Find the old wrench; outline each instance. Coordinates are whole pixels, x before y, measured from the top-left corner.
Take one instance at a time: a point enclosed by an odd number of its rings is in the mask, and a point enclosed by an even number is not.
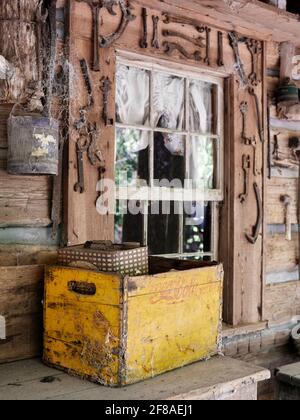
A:
[[[189,25],[194,27],[199,33],[203,33],[205,30],[205,26],[196,20],[185,16],[178,16],[166,13],[164,15],[164,21],[163,21],[165,24],[176,23],[184,25]]]
[[[252,146],[253,148],[253,155],[254,153],[253,162],[253,172],[254,176],[260,175],[260,171],[257,169],[256,158],[256,151],[257,143],[256,138],[255,136],[251,137],[248,137],[246,131],[247,133],[246,124],[246,119],[248,111],[248,103],[244,101],[245,102],[242,102],[240,106],[240,110],[242,115],[242,127],[243,125],[242,132],[242,141],[243,139],[245,145],[248,146]]]
[[[259,59],[260,55],[262,52],[262,48],[260,42],[256,40],[250,39],[249,38],[246,42],[247,47],[251,55],[252,66],[252,70],[249,76],[249,80],[253,86],[257,86],[261,81],[259,75]]]
[[[90,7],[92,12],[93,28],[92,36],[93,42],[93,63],[92,67],[93,71],[100,71],[100,62],[99,47],[98,43],[99,35],[99,13],[101,9],[103,6],[103,0],[76,0],[79,2],[83,2],[87,3]]]
[[[142,10],[143,29],[143,34],[142,38],[140,42],[140,47],[143,49],[147,49],[148,47],[148,15],[147,8],[143,7]]]
[[[244,154],[242,158],[242,166],[244,173],[244,191],[243,193],[239,195],[239,198],[242,205],[246,200],[248,196],[249,190],[249,174],[251,167],[251,159],[250,155],[248,155]]]
[[[157,16],[152,16],[153,24],[153,34],[152,47],[158,49],[160,48],[159,38],[158,25],[159,21],[159,17]]]
[[[224,65],[224,53],[223,36],[223,32],[219,31],[218,32],[218,58],[217,63],[219,67],[225,66]]]
[[[210,55],[211,37],[211,28],[207,27],[205,28],[206,36],[206,56],[204,60],[204,62],[208,65],[210,65]]]
[[[228,37],[229,35],[229,41],[232,48],[234,52],[236,67],[243,85],[247,87],[248,82],[245,71],[244,66],[239,53],[239,39],[236,33],[234,32],[229,32]]]
[[[78,182],[75,184],[74,189],[75,192],[79,192],[81,194],[85,191],[84,174],[83,154],[88,150],[89,144],[90,143],[85,140],[83,142],[81,138],[79,138],[76,144],[77,160],[77,162]]]
[[[254,98],[256,111],[257,122],[257,126],[260,139],[260,140],[263,144],[264,140],[264,130],[262,125],[262,121],[260,112],[259,99],[256,93],[255,92],[254,88],[249,87],[249,94]]]

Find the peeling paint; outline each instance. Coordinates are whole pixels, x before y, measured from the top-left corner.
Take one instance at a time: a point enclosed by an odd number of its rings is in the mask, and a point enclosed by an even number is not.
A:
[[[49,135],[42,133],[44,134],[34,134],[33,136],[39,143],[40,141],[39,147],[36,148],[32,150],[31,156],[34,157],[39,158],[48,156],[50,151],[49,150],[51,144],[56,145],[56,140],[53,136]]]

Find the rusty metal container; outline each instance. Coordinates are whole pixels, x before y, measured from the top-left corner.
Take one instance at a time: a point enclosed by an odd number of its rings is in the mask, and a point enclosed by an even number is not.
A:
[[[59,131],[58,122],[52,119],[37,115],[25,116],[18,116],[10,115],[8,122],[8,173],[18,175],[58,175],[59,143]]]

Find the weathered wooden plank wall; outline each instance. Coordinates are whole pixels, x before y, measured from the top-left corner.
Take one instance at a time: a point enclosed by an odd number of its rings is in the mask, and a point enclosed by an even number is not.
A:
[[[298,272],[299,258],[298,217],[298,171],[298,164],[289,147],[289,137],[300,136],[300,131],[291,131],[285,121],[276,121],[278,117],[276,107],[272,104],[270,113],[272,118],[276,123],[276,127],[271,127],[271,147],[272,177],[267,182],[267,197],[266,220],[269,227],[269,231],[266,237],[266,274],[265,315],[267,320],[278,322],[290,321],[293,316],[300,314],[300,300],[299,289],[300,285]],[[277,89],[279,85],[280,65],[280,43],[269,42],[267,58],[268,78],[268,93],[271,98],[275,98]],[[291,199],[291,221],[293,225],[292,241],[286,240],[285,225],[286,211],[280,197],[287,194]],[[277,142],[274,140],[277,135]]]
[[[51,177],[12,176],[7,173],[7,150],[8,146],[7,129],[7,121],[15,103],[23,104],[30,110],[37,105],[36,110],[40,109],[41,104],[40,100],[45,93],[49,93],[48,69],[45,64],[49,58],[48,45],[45,51],[46,59],[39,56],[38,25],[41,0],[6,0],[0,2],[0,19],[1,23],[0,40],[0,56],[4,57],[9,66],[7,74],[0,81],[0,315],[5,318],[7,339],[0,341],[0,363],[35,356],[41,352],[42,344],[42,297],[44,265],[56,262],[57,257],[56,248],[57,240],[50,240],[51,212],[53,181]]]
[[[44,266],[35,266],[17,267],[0,267],[0,314],[5,318],[6,330],[6,339],[0,341],[0,363],[37,356],[41,352],[42,344],[42,304],[43,294]]]

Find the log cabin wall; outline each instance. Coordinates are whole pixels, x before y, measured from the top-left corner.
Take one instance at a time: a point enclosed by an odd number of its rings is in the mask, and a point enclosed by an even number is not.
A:
[[[87,106],[89,97],[79,60],[86,59],[92,84],[94,105],[88,112],[89,122],[97,125],[96,142],[105,163],[106,177],[114,179],[115,140],[114,126],[106,125],[102,117],[103,95],[101,88],[104,78],[108,77],[112,85],[108,106],[109,118],[115,117],[114,95],[116,62],[118,55],[164,63],[218,76],[224,80],[226,126],[224,128],[224,203],[221,207],[220,256],[225,268],[224,303],[224,320],[232,325],[251,324],[268,321],[278,323],[285,322],[300,313],[299,302],[299,283],[296,277],[286,283],[278,281],[286,273],[297,272],[297,230],[288,245],[282,232],[284,211],[277,199],[285,185],[286,177],[273,177],[267,180],[267,91],[274,91],[277,81],[272,72],[267,73],[267,69],[276,71],[279,59],[278,44],[271,40],[283,36],[295,41],[295,36],[289,34],[288,26],[284,26],[280,35],[261,25],[259,30],[243,21],[245,8],[241,8],[234,21],[225,16],[229,11],[227,3],[222,1],[202,2],[172,0],[167,2],[130,0],[131,12],[135,19],[129,22],[124,33],[106,48],[100,48],[100,71],[93,71],[92,26],[92,15],[90,7],[85,1],[69,0],[56,0],[56,33],[55,60],[45,70],[49,80],[41,100],[41,83],[36,50],[36,33],[28,22],[35,18],[38,2],[10,0],[8,8],[0,7],[1,19],[17,19],[15,33],[25,24],[30,41],[17,39],[28,53],[20,58],[17,49],[7,50],[7,42],[3,31],[0,53],[16,71],[16,80],[12,79],[10,86],[0,80],[1,101],[0,108],[0,193],[0,266],[8,266],[13,278],[22,278],[18,266],[33,266],[39,279],[42,265],[54,261],[58,239],[51,239],[53,213],[51,214],[52,198],[60,190],[61,180],[44,177],[10,177],[6,171],[7,130],[6,121],[14,103],[32,100],[34,105],[39,100],[50,109],[53,116],[65,121],[61,135],[65,142],[64,205],[63,243],[72,245],[95,239],[113,239],[113,217],[97,213],[95,204],[100,195],[97,189],[99,170],[84,159],[86,190],[82,195],[73,190],[77,179],[77,165],[76,144],[79,136],[74,124],[80,119],[80,110]],[[166,14],[192,19],[210,29],[210,64],[204,62],[206,48],[201,50],[202,59],[199,63],[189,40],[179,40],[184,50],[176,48],[171,54],[167,54],[163,30],[183,31],[187,36],[196,37],[195,25],[167,23]],[[239,51],[246,76],[252,72],[251,55],[246,44],[247,39],[257,39],[262,49],[258,64],[260,82],[254,88],[257,98],[261,129],[258,128],[255,97],[249,93],[249,84],[243,86],[228,35],[230,31],[235,31],[239,39]],[[243,155],[250,155],[253,163],[253,147],[244,145],[241,138],[243,123],[241,105],[245,101],[248,105],[247,135],[256,138],[256,175],[251,170],[249,198],[243,205],[240,198],[244,185]],[[102,9],[99,25],[101,36],[108,36],[120,29],[121,13],[116,4],[117,15],[110,14],[107,9]],[[246,238],[245,233],[252,235],[252,228],[258,220],[258,206],[254,183],[258,188],[263,207],[262,222],[256,242],[252,245]],[[142,7],[148,10],[148,48],[140,48],[143,31]],[[159,49],[152,46],[153,29],[152,16],[159,17]],[[218,64],[218,33],[223,35],[224,65]],[[8,342],[0,343],[0,362],[8,359]],[[12,349],[15,337],[24,326],[19,323],[8,340]],[[296,179],[288,177],[289,188],[296,198]],[[4,296],[15,296],[18,283],[4,291]],[[9,313],[11,320],[17,317],[10,307],[0,306],[0,310]],[[247,12],[255,21],[257,17],[252,1]],[[34,277],[24,271],[23,282],[32,290],[26,281]],[[34,350],[29,348],[26,357],[36,352],[36,335]],[[20,12],[24,8],[27,17],[20,19]],[[6,270],[0,280],[7,278]],[[35,305],[34,314],[40,313]],[[30,318],[32,324],[37,318]]]
[[[54,44],[51,26],[55,20],[55,11],[50,1],[30,0],[11,0],[0,2],[0,19],[1,23],[0,42],[1,75],[0,80],[0,315],[6,319],[6,340],[0,340],[0,363],[35,356],[41,352],[42,342],[42,308],[44,265],[56,263],[59,237],[52,237],[52,226],[51,213],[54,178],[49,176],[15,176],[7,174],[7,157],[8,143],[7,122],[15,104],[20,104],[27,107],[29,112],[50,108],[54,118],[62,112],[56,105],[55,95],[50,95],[54,69],[53,64],[55,54],[59,65],[59,51],[62,47],[57,41],[57,52],[53,51]],[[40,24],[42,37],[40,40],[38,30]],[[58,24],[58,35],[60,22]]]
[[[277,323],[288,322],[295,317],[299,317],[300,313],[299,253],[298,222],[299,167],[297,159],[289,145],[289,139],[300,135],[300,123],[288,121],[288,116],[279,118],[276,102],[276,92],[280,84],[281,44],[269,42],[267,55],[268,95],[270,99],[270,120],[270,175],[267,181],[267,196],[266,221],[267,225],[266,248],[266,279],[265,302],[265,317],[271,322]],[[286,209],[280,198],[287,194],[291,201],[290,208],[291,212],[292,234],[291,240],[287,240],[285,223],[286,219]],[[298,60],[295,60],[294,73],[297,79],[298,67]],[[299,80],[295,82],[300,86]]]

